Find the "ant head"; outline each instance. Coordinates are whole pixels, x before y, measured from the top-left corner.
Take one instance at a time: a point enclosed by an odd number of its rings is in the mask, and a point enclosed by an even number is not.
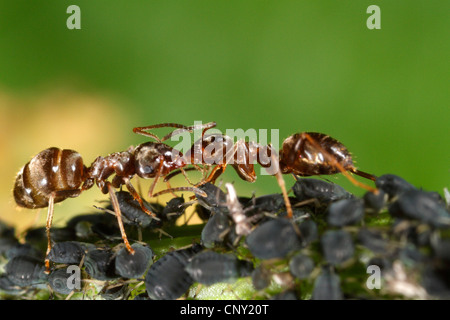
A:
[[[181,152],[165,144],[161,143],[148,142],[138,146],[134,152],[136,174],[140,177],[145,179],[154,178],[158,174],[164,176],[176,169],[183,167],[187,164]]]

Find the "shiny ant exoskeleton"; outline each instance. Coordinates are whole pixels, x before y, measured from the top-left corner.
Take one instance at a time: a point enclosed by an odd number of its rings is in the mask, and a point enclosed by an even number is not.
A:
[[[104,194],[109,193],[118,222],[122,237],[128,251],[134,253],[128,241],[123,225],[119,203],[114,189],[125,185],[134,198],[138,201],[141,209],[154,218],[158,219],[144,204],[142,199],[129,180],[135,175],[144,179],[155,178],[149,192],[150,196],[158,179],[165,176],[172,171],[187,166],[184,156],[178,151],[162,142],[181,131],[176,130],[161,139],[145,130],[164,127],[173,127],[183,131],[191,131],[197,128],[209,128],[216,124],[210,124],[188,127],[181,125],[168,123],[151,126],[134,128],[133,132],[153,138],[157,142],[147,142],[122,152],[113,153],[105,157],[97,157],[90,167],[86,167],[80,154],[76,151],[52,147],[42,151],[35,156],[21,169],[16,178],[13,192],[16,203],[20,206],[31,209],[48,207],[46,227],[48,244],[45,262],[47,273],[49,269],[49,262],[48,255],[51,249],[50,229],[52,222],[55,203],[71,198],[77,197],[84,191],[91,188],[95,183]],[[170,191],[191,191],[195,188],[188,187],[174,188]],[[110,176],[114,176],[111,182],[107,180]]]
[[[212,164],[216,165],[207,176],[203,178],[200,184],[204,184],[209,182],[214,183],[225,170],[228,165],[232,166],[243,180],[253,183],[256,179],[254,167],[255,161],[267,170],[269,174],[275,175],[282,191],[289,217],[292,217],[292,210],[281,174],[291,174],[298,176],[328,175],[342,173],[354,184],[372,192],[377,192],[377,189],[366,185],[354,179],[349,172],[374,181],[377,180],[375,176],[359,170],[354,166],[351,154],[344,145],[335,139],[325,134],[313,132],[305,132],[292,135],[284,140],[278,155],[271,145],[263,146],[253,141],[247,142],[240,140],[234,144],[231,138],[222,134],[204,134],[207,130],[215,126],[215,122],[203,130],[201,140],[196,142],[185,155],[186,161],[195,164],[205,166],[207,171]],[[166,182],[175,175],[190,169],[183,169],[183,171],[176,170],[165,177]],[[170,189],[163,191],[157,194],[168,193]]]

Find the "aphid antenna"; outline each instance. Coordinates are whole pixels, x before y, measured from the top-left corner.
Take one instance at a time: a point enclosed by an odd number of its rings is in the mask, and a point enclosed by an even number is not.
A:
[[[129,288],[126,293],[125,296],[125,297],[129,297],[133,291],[137,290],[140,287],[145,284],[145,283],[144,279],[143,279],[136,280],[137,284],[133,288]]]
[[[172,236],[161,228],[156,228],[152,229],[153,232],[158,233],[159,233],[159,237],[160,241],[162,239],[162,235],[164,235],[172,239],[173,239],[173,236]]]

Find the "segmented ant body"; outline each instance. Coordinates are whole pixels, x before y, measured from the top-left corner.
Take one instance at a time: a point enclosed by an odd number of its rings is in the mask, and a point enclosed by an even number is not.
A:
[[[209,182],[214,183],[230,164],[242,179],[252,183],[257,179],[254,167],[255,162],[265,168],[270,175],[275,175],[282,191],[289,217],[292,217],[292,211],[281,174],[291,174],[299,176],[330,175],[342,172],[353,184],[373,192],[377,190],[354,179],[349,172],[374,181],[377,180],[375,176],[359,170],[354,166],[351,154],[345,146],[335,139],[322,133],[310,132],[297,133],[285,139],[278,154],[271,145],[264,146],[252,141],[248,142],[240,140],[234,144],[231,138],[222,134],[204,134],[208,129],[214,127],[215,123],[203,130],[201,140],[196,142],[185,155],[186,159],[190,157],[190,163],[209,166],[215,164],[207,178],[202,179],[201,185]],[[166,176],[166,181],[182,171],[176,171]],[[159,194],[170,192],[165,190]]]
[[[32,209],[48,207],[48,211],[46,227],[48,241],[47,256],[51,249],[50,229],[52,222],[55,203],[60,202],[68,198],[78,197],[82,192],[89,189],[96,184],[104,194],[109,193],[114,210],[117,217],[123,240],[129,253],[134,253],[126,236],[122,221],[119,203],[115,194],[115,189],[125,185],[144,211],[155,219],[158,219],[144,204],[142,199],[129,180],[135,175],[144,179],[155,179],[150,189],[150,196],[159,177],[163,177],[173,170],[181,168],[187,165],[182,153],[163,143],[167,139],[176,134],[176,130],[161,139],[145,130],[163,127],[173,127],[188,131],[193,131],[196,127],[188,127],[175,124],[167,123],[153,126],[134,128],[133,132],[153,138],[157,142],[147,142],[122,152],[113,153],[105,157],[97,157],[90,167],[86,167],[80,154],[76,151],[52,147],[42,151],[35,156],[21,169],[16,178],[13,193],[16,202],[19,206]],[[49,260],[46,256],[45,265],[49,272]],[[194,189],[186,187],[177,189],[191,191]],[[204,128],[211,125],[206,124],[198,128]],[[112,182],[107,180],[113,175]]]

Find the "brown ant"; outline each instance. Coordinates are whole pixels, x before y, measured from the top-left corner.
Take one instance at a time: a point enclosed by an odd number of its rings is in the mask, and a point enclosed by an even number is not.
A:
[[[21,169],[16,178],[13,191],[14,197],[18,206],[31,209],[48,207],[46,226],[47,238],[48,242],[45,263],[47,272],[49,272],[49,262],[48,255],[51,249],[50,229],[52,222],[55,203],[71,198],[77,197],[84,191],[91,188],[95,183],[104,194],[109,193],[124,243],[129,253],[135,253],[128,241],[123,224],[118,200],[115,194],[115,189],[125,185],[134,198],[139,202],[141,208],[154,219],[159,220],[144,204],[142,199],[129,180],[135,175],[144,179],[155,178],[148,194],[152,195],[153,189],[158,179],[165,176],[172,171],[186,166],[187,162],[180,152],[162,142],[182,131],[191,131],[197,128],[210,128],[216,123],[189,127],[171,123],[164,123],[151,126],[134,128],[133,132],[153,138],[157,142],[147,142],[122,152],[113,153],[105,157],[98,156],[89,168],[84,165],[82,158],[78,152],[71,150],[52,147],[42,151],[35,156]],[[179,128],[161,139],[145,130],[163,127],[170,127]],[[171,188],[171,191],[193,191],[202,193],[203,191],[188,187]],[[106,179],[114,175],[111,182]]]
[[[354,179],[349,172],[371,180],[375,181],[375,176],[359,170],[354,166],[351,154],[341,142],[325,134],[313,132],[305,132],[292,135],[284,140],[278,155],[271,145],[262,146],[254,142],[245,142],[241,140],[234,144],[231,138],[222,134],[215,134],[205,135],[205,131],[213,126],[204,129],[202,133],[202,139],[194,144],[189,152],[191,156],[191,163],[196,163],[194,157],[201,155],[201,164],[217,164],[212,170],[208,177],[202,180],[197,186],[209,182],[214,183],[219,176],[223,173],[228,165],[232,165],[241,178],[249,182],[255,182],[256,176],[253,163],[248,160],[253,158],[272,175],[275,175],[282,191],[288,212],[288,217],[292,217],[292,211],[286,190],[282,174],[290,174],[301,176],[328,175],[342,173],[355,185],[376,193],[377,189],[366,185]],[[182,171],[175,171],[166,177],[166,181]],[[205,152],[214,145],[214,152]],[[165,190],[157,195],[171,191]],[[230,159],[235,161],[230,163]],[[274,167],[269,166],[273,163]]]

